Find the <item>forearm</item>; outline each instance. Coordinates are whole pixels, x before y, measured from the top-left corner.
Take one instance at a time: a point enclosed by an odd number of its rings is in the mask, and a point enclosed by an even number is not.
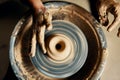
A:
[[[44,6],[41,0],[35,0],[37,1],[32,0],[28,0],[28,1],[33,9],[36,11],[40,10],[40,9],[44,10]]]

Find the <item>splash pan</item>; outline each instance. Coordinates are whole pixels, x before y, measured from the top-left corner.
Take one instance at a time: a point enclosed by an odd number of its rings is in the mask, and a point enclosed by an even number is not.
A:
[[[44,55],[39,45],[37,44],[36,54],[35,57],[30,57],[29,54],[31,46],[32,28],[31,30],[32,22],[32,17],[30,12],[27,13],[17,24],[15,28],[11,37],[10,44],[10,59],[12,67],[18,79],[29,80],[74,80],[91,79],[95,79],[97,80],[100,76],[103,69],[103,67],[101,67],[101,63],[105,62],[103,60],[104,52],[102,52],[106,50],[106,42],[102,29],[98,26],[100,26],[94,18],[85,10],[79,6],[76,5],[71,3],[65,2],[57,2],[51,1],[53,2],[47,2],[44,4],[51,14],[52,14],[53,20],[52,19],[53,28],[50,32],[46,30],[45,35],[45,42],[48,53]],[[99,72],[99,74],[95,73]]]

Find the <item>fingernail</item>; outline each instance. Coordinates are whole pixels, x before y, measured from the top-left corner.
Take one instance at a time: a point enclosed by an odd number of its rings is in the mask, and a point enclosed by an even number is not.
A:
[[[43,53],[46,54],[46,52],[47,52],[45,48],[43,48]]]
[[[52,28],[52,24],[50,24],[47,29],[48,30],[52,30],[53,26]]]
[[[114,29],[111,28],[108,28],[107,31],[110,32]]]

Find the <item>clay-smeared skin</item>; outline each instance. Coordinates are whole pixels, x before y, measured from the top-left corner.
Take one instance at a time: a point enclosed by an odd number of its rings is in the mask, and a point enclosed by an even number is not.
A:
[[[45,30],[48,29],[46,30],[51,30],[52,28],[52,15],[47,11],[44,13],[40,11],[36,16],[35,21],[33,21],[33,26],[34,24],[33,29],[33,34],[31,44],[31,49],[30,56],[34,57],[35,56],[36,46],[37,41],[38,43],[41,47],[43,51],[43,53],[46,53],[45,42],[44,43]]]
[[[120,3],[115,1],[116,0],[98,0],[97,9],[98,7],[99,17],[100,21],[102,25],[107,26],[109,27],[106,29],[110,32],[111,31],[116,27],[117,27],[120,22]],[[109,22],[108,19],[108,14],[109,12],[114,15],[114,19],[112,23],[108,26]],[[120,38],[120,30],[118,30],[118,34],[117,34]]]
[[[40,45],[43,51],[43,53],[46,53],[46,50],[44,41],[44,37],[45,33],[44,35],[46,27],[44,24],[43,26],[39,27],[38,31],[39,29],[38,34],[38,42]]]
[[[36,48],[36,30],[33,30],[31,43],[31,47],[30,56],[33,57],[35,56]]]

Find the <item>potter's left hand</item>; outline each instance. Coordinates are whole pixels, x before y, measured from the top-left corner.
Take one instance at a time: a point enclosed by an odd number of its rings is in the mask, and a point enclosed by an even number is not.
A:
[[[50,14],[46,9],[41,0],[20,0],[22,1],[31,7],[29,8],[32,8],[33,12],[33,24],[32,22],[33,26],[33,35],[31,43],[31,50],[30,54],[33,58],[35,55],[36,45],[37,41],[36,43],[37,40],[40,45],[43,51],[43,53],[46,53],[45,43],[44,39],[45,33],[46,28],[47,30],[51,30],[52,28],[52,15],[50,15]]]
[[[107,26],[109,27],[106,29],[110,32],[111,31],[116,27],[117,27],[120,22],[120,3],[115,1],[116,0],[99,0],[97,5],[99,16],[100,22],[103,26]],[[108,24],[109,24],[108,15],[109,11],[114,17],[114,19],[112,23],[108,26]],[[118,34],[117,34],[120,38],[120,27],[118,30]]]
[[[38,38],[37,39],[39,44],[40,44],[41,47],[43,51],[43,53],[44,53],[48,52],[46,50],[44,37],[45,35],[45,30],[48,29],[46,30],[51,30],[52,28],[52,15],[47,11],[43,12],[41,11],[36,15],[35,20],[35,27],[37,31],[38,35],[37,34]],[[33,24],[34,24],[34,23],[33,22]]]
[[[33,15],[33,26],[36,30],[36,33],[37,37],[36,35],[37,40],[41,47],[43,51],[43,53],[44,53],[48,52],[46,50],[44,36],[45,38],[45,30],[48,29],[46,30],[51,30],[52,28],[52,16],[46,9],[41,0],[28,0],[31,1],[32,7],[34,12]],[[34,42],[33,40],[33,44],[34,46]],[[34,54],[33,55],[34,57]]]

